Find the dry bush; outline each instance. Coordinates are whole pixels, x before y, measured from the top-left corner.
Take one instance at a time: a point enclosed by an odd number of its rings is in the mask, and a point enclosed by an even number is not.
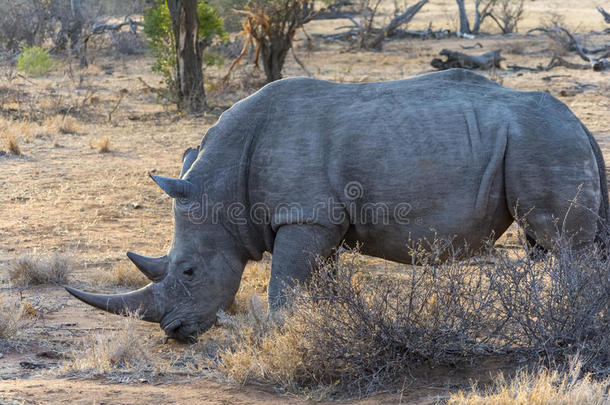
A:
[[[72,270],[71,261],[66,257],[58,254],[48,257],[26,256],[25,255],[11,261],[8,266],[8,272],[9,280],[15,285],[25,287],[32,285],[49,284],[65,284]]]
[[[314,17],[314,2],[310,0],[279,0],[271,2],[260,0],[253,0],[246,4],[243,11],[245,15],[242,33],[246,38],[242,51],[229,68],[229,73],[236,64],[246,52],[250,45],[254,43],[256,47],[256,55],[255,64],[258,65],[258,59],[261,58],[268,83],[282,78],[281,72],[287,55],[292,46],[292,42],[297,30]]]
[[[100,153],[107,153],[111,152],[110,143],[110,139],[107,135],[103,137],[95,140],[91,140],[89,141],[89,145],[91,149],[95,149]]]
[[[588,374],[582,375],[582,363],[575,361],[566,373],[544,368],[535,373],[525,371],[519,372],[513,379],[507,380],[501,375],[491,388],[481,390],[475,386],[468,393],[461,391],[451,395],[447,402],[448,405],[500,405],[517,404],[540,405],[605,405],[610,403],[610,378],[599,381],[594,379]]]
[[[10,154],[17,155],[17,156],[22,154],[22,152],[16,137],[14,134],[10,133],[5,133],[4,135],[6,143],[7,149]]]
[[[3,11],[0,14],[0,47],[7,50],[14,51],[24,46],[41,45],[52,35],[54,22],[51,18],[50,2],[39,0],[0,0],[0,9]]]
[[[38,317],[38,312],[33,306],[26,301],[22,301],[18,299],[7,299],[0,296],[0,352],[5,353],[12,350],[16,350],[20,351],[26,347],[29,339],[29,332],[31,332],[32,328]],[[31,309],[36,310],[35,314],[30,313]]]
[[[5,146],[9,153],[16,155],[21,155],[22,153],[18,140],[18,137],[24,135],[29,135],[29,126],[25,122],[21,122],[0,118],[0,134],[1,132],[4,139]]]
[[[72,116],[66,115],[56,115],[56,116],[47,118],[44,122],[43,127],[48,133],[53,134],[59,133],[64,134],[75,134],[79,132],[79,126],[77,121]]]
[[[507,34],[517,32],[518,23],[523,18],[524,12],[524,0],[497,0],[496,8],[490,13],[490,17],[498,26],[501,30],[503,34]]]
[[[223,320],[223,324],[230,328],[233,338],[228,348],[219,351],[216,367],[224,374],[241,383],[256,380],[268,381],[294,391],[311,390],[328,393],[335,389],[350,394],[367,395],[423,362],[428,361],[440,364],[453,364],[470,357],[491,351],[493,338],[498,331],[492,329],[498,323],[487,323],[483,317],[494,301],[479,302],[475,299],[490,293],[482,279],[486,277],[475,266],[461,265],[456,262],[440,271],[428,264],[421,268],[414,267],[399,280],[403,288],[397,288],[397,279],[392,276],[373,276],[364,269],[353,256],[345,263],[326,263],[305,288],[296,292],[289,313],[284,322],[277,322],[257,305],[252,305],[247,314]]]
[[[603,376],[610,376],[610,340],[608,334],[610,327],[610,264],[606,258],[607,252],[595,246],[582,250],[574,250],[569,239],[557,237],[553,242],[550,254],[533,258],[526,248],[509,255],[507,251],[498,251],[494,256],[494,267],[487,270],[491,288],[497,293],[498,311],[506,320],[502,332],[502,339],[515,349],[564,364],[570,356],[580,355],[584,361],[585,370]]]
[[[95,375],[118,371],[138,371],[149,367],[149,360],[146,346],[142,344],[142,337],[135,332],[138,319],[136,313],[130,316],[123,318],[119,330],[103,330],[86,336],[82,343],[81,349],[73,352],[73,360],[63,366],[62,372],[84,372],[88,374]]]
[[[524,250],[517,252],[488,249],[476,258],[460,260],[464,253],[448,242],[436,241],[431,243],[419,242],[411,247],[414,262],[421,266],[411,266],[401,274],[373,275],[353,259],[324,263],[308,285],[296,290],[290,299],[292,303],[284,318],[273,318],[253,299],[247,312],[231,317],[223,314],[220,321],[228,330],[224,346],[219,349],[213,366],[223,374],[238,382],[263,381],[297,392],[340,392],[344,395],[369,395],[382,388],[386,389],[420,365],[461,365],[489,355],[516,353],[532,362],[542,360],[564,365],[573,354],[581,353],[585,370],[600,376],[610,375],[610,342],[608,338],[610,311],[610,283],[608,265],[595,249],[577,253],[557,241],[553,255],[534,258]]]
[[[18,339],[22,332],[20,325],[23,315],[23,307],[17,303],[9,303],[0,298],[0,348],[5,341]]]
[[[150,281],[140,272],[132,266],[122,262],[114,265],[111,272],[103,273],[98,276],[96,281],[101,284],[109,286],[117,286],[133,288],[134,289],[142,287]]]

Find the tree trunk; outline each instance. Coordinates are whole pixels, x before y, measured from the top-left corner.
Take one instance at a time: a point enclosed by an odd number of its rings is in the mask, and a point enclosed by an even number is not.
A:
[[[471,33],[476,34],[478,34],[480,30],[480,26],[482,21],[481,14],[479,9],[480,3],[481,0],[476,0],[475,5],[475,17],[474,26]]]
[[[458,4],[459,12],[460,27],[459,29],[460,33],[465,34],[470,34],[471,32],[465,5],[464,0],[456,0],[457,4]]]
[[[271,45],[264,40],[261,45],[261,50],[263,65],[267,80],[269,83],[273,81],[281,79],[282,77],[281,71],[287,54],[290,49],[290,42],[287,43],[281,39],[275,39],[276,44]]]
[[[71,0],[70,4],[72,15],[72,20],[69,35],[71,43],[71,47],[74,49],[80,41],[81,39],[83,27],[83,18],[81,2],[80,0]]]
[[[179,108],[186,108],[191,112],[201,112],[205,107],[205,94],[203,85],[202,54],[198,35],[199,23],[197,15],[197,0],[167,0],[174,35],[177,64],[176,77],[176,89]]]

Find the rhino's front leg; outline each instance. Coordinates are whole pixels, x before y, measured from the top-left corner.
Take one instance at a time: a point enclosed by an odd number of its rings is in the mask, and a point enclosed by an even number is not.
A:
[[[285,292],[297,282],[306,280],[310,276],[318,258],[327,258],[340,243],[345,233],[345,229],[339,225],[330,227],[312,224],[295,225],[283,225],[278,229],[274,243],[271,276],[268,291],[271,310],[280,308],[285,302]]]

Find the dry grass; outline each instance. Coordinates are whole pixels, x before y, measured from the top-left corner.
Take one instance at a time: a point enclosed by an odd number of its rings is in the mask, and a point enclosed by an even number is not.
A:
[[[0,353],[6,353],[16,349],[20,351],[24,348],[31,337],[31,328],[39,314],[32,315],[28,312],[29,308],[24,305],[24,301],[17,299],[13,299],[9,300],[0,296]]]
[[[610,378],[599,381],[594,379],[589,374],[581,375],[582,363],[574,362],[566,373],[544,368],[535,373],[523,371],[519,373],[512,379],[508,380],[501,375],[492,387],[482,390],[474,386],[470,392],[461,391],[450,395],[447,405],[605,405],[610,404]]]
[[[11,154],[16,155],[18,156],[22,154],[22,152],[16,137],[14,134],[10,133],[5,133],[5,139],[7,147],[8,152]]]
[[[95,375],[118,371],[128,371],[141,370],[149,366],[149,359],[146,345],[142,343],[143,338],[136,332],[136,326],[138,319],[136,315],[123,318],[118,330],[104,330],[89,335],[83,340],[81,349],[73,352],[72,361],[63,365],[62,372],[83,372],[87,374]]]
[[[101,274],[95,279],[98,283],[109,286],[119,286],[137,289],[149,283],[148,279],[140,272],[131,265],[121,262],[116,264],[115,264],[110,272]]]
[[[110,143],[111,142],[110,137],[106,136],[96,140],[91,140],[89,141],[89,145],[91,149],[96,149],[100,153],[107,153],[111,152]]]
[[[8,120],[0,117],[0,132],[2,134],[6,148],[10,154],[17,155],[21,155],[22,153],[18,140],[17,140],[19,136],[28,135],[28,126],[21,122],[17,122],[13,120]]]
[[[76,119],[69,115],[55,115],[57,116],[46,118],[43,124],[43,127],[47,133],[54,134],[60,133],[61,134],[74,134],[79,133],[80,127]]]
[[[18,339],[23,331],[20,324],[23,317],[23,307],[17,302],[13,303],[9,303],[0,298],[0,347],[2,347],[3,341]]]
[[[242,313],[232,316],[223,313],[219,313],[219,323],[228,330],[226,346],[217,353],[217,361],[213,361],[210,365],[232,380],[241,384],[246,384],[253,381],[262,380],[293,390],[297,390],[297,379],[302,367],[302,337],[297,333],[293,333],[281,327],[280,316],[272,317],[263,303],[257,295],[252,295],[249,300],[249,307],[246,313]]]
[[[11,261],[8,266],[8,276],[11,283],[17,286],[26,287],[31,285],[50,284],[65,284],[72,269],[70,260],[63,255],[55,254],[49,257],[25,256],[25,255]]]

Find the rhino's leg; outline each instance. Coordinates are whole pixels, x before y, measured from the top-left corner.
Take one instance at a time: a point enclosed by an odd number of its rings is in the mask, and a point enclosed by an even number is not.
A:
[[[548,250],[539,244],[537,242],[535,238],[529,234],[526,233],[526,241],[529,248],[529,252],[528,253],[530,257],[535,260],[541,259],[545,257],[548,252]]]
[[[345,233],[344,229],[339,226],[329,227],[312,224],[295,225],[283,225],[277,231],[273,249],[271,276],[268,290],[269,298],[269,303],[272,309],[277,309],[285,303],[285,291],[294,286],[296,282],[307,280],[316,264],[316,260],[320,258],[326,259],[340,243]]]

